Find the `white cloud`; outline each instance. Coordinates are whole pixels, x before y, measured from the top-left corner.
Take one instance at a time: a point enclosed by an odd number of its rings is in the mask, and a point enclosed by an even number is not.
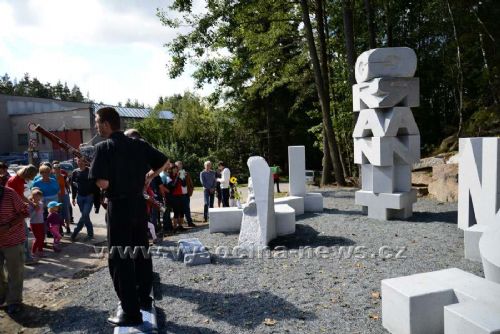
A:
[[[176,32],[161,25],[156,15],[156,8],[167,8],[171,1],[150,0],[146,1],[133,0],[129,1],[107,0],[29,0],[25,1],[7,0],[0,0],[0,74],[6,72],[19,79],[26,71],[43,82],[67,81],[70,86],[74,84],[79,85],[83,93],[90,92],[90,98],[112,104],[128,99],[137,99],[147,104],[154,105],[159,97],[194,89],[194,82],[189,76],[192,69],[188,67],[188,72],[180,78],[173,80],[168,78],[165,65],[168,61],[168,56],[162,45],[175,37]],[[205,0],[197,0],[193,7],[201,11],[204,7]],[[201,94],[205,95],[213,89],[208,87]]]

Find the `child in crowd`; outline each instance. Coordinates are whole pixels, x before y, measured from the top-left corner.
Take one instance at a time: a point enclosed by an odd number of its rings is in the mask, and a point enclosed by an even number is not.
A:
[[[155,200],[154,193],[152,189],[151,184],[147,189],[145,196],[147,208],[147,220],[148,228],[153,239],[153,243],[158,243],[162,241],[157,237],[155,229],[155,225],[151,222],[151,219],[152,215],[151,214],[153,209],[155,209],[159,211],[161,210],[161,204],[157,201]]]
[[[47,206],[49,213],[47,219],[47,224],[49,225],[49,229],[53,236],[54,240],[53,244],[53,248],[55,252],[61,252],[60,242],[61,238],[60,229],[63,225],[64,221],[58,212],[60,207],[63,204],[55,201],[50,201]]]
[[[41,190],[37,188],[32,188],[31,194],[29,198],[30,201],[29,205],[30,217],[30,227],[35,239],[34,244],[33,242],[31,253],[32,251],[33,256],[37,258],[44,257],[43,250],[44,243],[45,237],[45,228],[43,214],[43,194]]]

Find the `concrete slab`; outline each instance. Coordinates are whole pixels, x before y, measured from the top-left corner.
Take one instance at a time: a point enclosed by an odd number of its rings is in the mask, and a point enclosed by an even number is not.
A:
[[[277,236],[282,236],[287,235],[294,234],[296,229],[295,225],[296,223],[295,217],[296,215],[295,211],[290,205],[286,204],[279,204],[275,206],[275,210],[276,226]]]
[[[496,334],[500,333],[500,316],[499,309],[479,302],[469,302],[465,303],[450,305],[444,307],[444,334],[460,334],[464,333],[471,334]]]
[[[229,207],[225,208],[209,208],[209,233],[224,233],[239,232],[241,228],[241,223],[243,215],[243,210],[236,207]]]
[[[323,212],[324,207],[323,202],[323,197],[321,193],[320,193],[308,192],[310,193],[306,193],[306,195],[304,198],[304,208],[305,212]]]
[[[460,303],[479,302],[487,306],[489,310],[500,315],[500,285],[456,268],[383,280],[382,285],[382,314],[383,326],[392,333],[405,334],[421,334],[443,333],[445,321],[444,316],[444,306]],[[476,315],[473,313],[464,315],[472,323]],[[467,332],[460,331],[456,334]]]
[[[304,214],[304,197],[294,196],[285,196],[287,197],[283,197],[274,199],[274,201],[275,205],[282,204],[286,204],[292,207],[295,211],[295,216]]]
[[[303,197],[306,192],[305,165],[306,167],[305,158],[305,146],[289,146],[288,149],[289,173],[289,194],[292,196],[299,196]]]

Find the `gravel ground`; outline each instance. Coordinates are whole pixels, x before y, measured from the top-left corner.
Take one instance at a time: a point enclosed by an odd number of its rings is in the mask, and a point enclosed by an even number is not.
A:
[[[156,273],[155,294],[161,333],[386,333],[382,326],[381,317],[380,283],[382,279],[454,267],[482,276],[482,265],[463,259],[463,235],[456,225],[456,204],[441,204],[429,199],[419,199],[413,217],[408,221],[381,222],[366,218],[354,204],[354,190],[348,189],[323,191],[325,210],[322,214],[307,214],[297,220],[297,235],[276,240],[272,246],[286,246],[290,252],[272,251],[269,258],[239,258],[213,255],[213,264],[193,267],[187,267],[168,258],[155,258],[154,265]],[[40,332],[73,333],[111,333],[112,329],[105,320],[116,306],[117,301],[106,268],[74,282],[76,285],[60,290],[60,297],[68,301],[63,309],[56,312],[42,309],[38,310],[39,316],[26,321],[25,327],[40,327],[39,323],[47,323]],[[165,245],[173,244],[172,239],[198,237],[213,253],[218,246],[237,246],[238,234],[209,234],[205,227],[195,231],[172,238]],[[339,256],[340,246],[358,248],[352,257]],[[307,258],[307,251],[302,250],[306,245],[322,253],[330,249],[329,253]],[[397,258],[393,258],[401,249],[407,249]],[[378,249],[386,245],[381,257]]]

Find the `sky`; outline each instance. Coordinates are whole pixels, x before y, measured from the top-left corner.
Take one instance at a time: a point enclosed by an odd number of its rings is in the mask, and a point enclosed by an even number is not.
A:
[[[163,45],[175,38],[178,31],[162,26],[156,15],[157,7],[166,10],[173,0],[0,0],[0,76],[7,72],[11,78],[21,79],[25,72],[45,83],[67,82],[70,88],[75,84],[79,86],[84,96],[88,95],[93,101],[109,104],[124,102],[129,98],[153,106],[157,103],[159,96],[168,96],[182,93],[189,90],[204,96],[212,92],[212,87],[205,87],[201,90],[195,90],[194,81],[190,76],[194,68],[188,66],[186,72],[179,78],[169,79],[166,68],[169,58],[167,50]],[[201,13],[204,9],[204,0],[194,0],[193,10]]]

